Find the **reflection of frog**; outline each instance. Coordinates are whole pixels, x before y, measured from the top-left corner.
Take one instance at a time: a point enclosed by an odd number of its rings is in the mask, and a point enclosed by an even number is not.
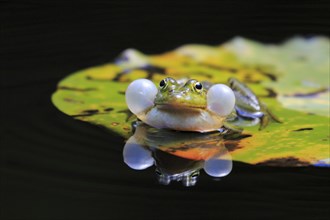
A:
[[[179,181],[186,186],[192,186],[196,184],[201,168],[210,176],[218,178],[228,175],[232,169],[232,162],[231,157],[224,145],[223,136],[217,132],[196,134],[191,132],[178,132],[162,129],[156,129],[142,123],[138,123],[134,135],[129,138],[126,143],[123,150],[123,155],[125,163],[130,167],[136,170],[142,170],[154,165],[156,166],[156,176],[161,184],[167,185],[172,181]]]
[[[229,79],[229,87],[223,84],[218,84],[212,85],[205,83],[201,83],[192,79],[188,80],[184,83],[179,82],[169,77],[161,81],[159,85],[159,90],[150,80],[144,79],[139,79],[132,82],[126,90],[126,101],[129,108],[140,119],[144,122],[156,128],[168,128],[173,130],[206,132],[220,129],[229,118],[231,122],[241,118],[245,120],[255,121],[259,122],[259,118],[264,119],[269,119],[269,115],[274,119],[273,115],[262,105],[252,91],[235,79]],[[269,120],[261,120],[261,127],[265,127]],[[239,125],[244,123],[237,123]]]

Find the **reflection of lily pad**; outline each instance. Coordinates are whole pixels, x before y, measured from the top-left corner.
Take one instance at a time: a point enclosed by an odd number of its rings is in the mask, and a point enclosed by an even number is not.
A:
[[[266,45],[241,38],[237,38],[225,44],[218,46],[194,45],[187,45],[163,54],[147,56],[132,49],[127,50],[113,63],[103,65],[76,72],[61,81],[52,98],[54,105],[65,113],[77,119],[103,126],[125,137],[131,136],[131,129],[130,122],[131,114],[127,109],[124,99],[125,89],[132,80],[139,78],[148,78],[157,83],[166,76],[171,76],[177,79],[184,78],[195,78],[201,81],[226,82],[229,77],[235,77],[248,84],[261,100],[266,103],[273,112],[283,120],[283,124],[272,124],[262,131],[258,131],[257,127],[246,128],[244,132],[253,136],[241,140],[238,147],[231,152],[234,160],[253,164],[288,165],[295,166],[313,164],[320,160],[327,162],[329,157],[329,45],[329,38],[319,37],[310,39],[294,38],[280,45]]]

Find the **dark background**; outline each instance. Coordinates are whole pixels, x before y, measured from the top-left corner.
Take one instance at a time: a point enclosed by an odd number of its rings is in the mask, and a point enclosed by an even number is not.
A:
[[[163,186],[156,184],[153,169],[138,172],[129,169],[122,161],[123,140],[98,127],[74,120],[55,109],[50,100],[58,81],[73,71],[111,61],[123,50],[130,47],[138,49],[145,53],[161,53],[187,43],[220,44],[238,35],[267,43],[279,43],[288,38],[297,35],[311,36],[316,35],[329,35],[329,4],[325,1],[200,1],[180,1],[166,2],[146,0],[134,1],[99,1],[79,2],[66,1],[62,3],[55,1],[14,1],[0,1],[1,25],[1,127],[1,210],[0,217],[5,220],[14,219],[156,219],[329,219],[330,178],[328,169],[314,168],[280,168],[258,167],[234,162],[233,172],[227,177],[217,182],[205,175],[201,176],[198,185],[192,188],[185,188],[178,184]]]

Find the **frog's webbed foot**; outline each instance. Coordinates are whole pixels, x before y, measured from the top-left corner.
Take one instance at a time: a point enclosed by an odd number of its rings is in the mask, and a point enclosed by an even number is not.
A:
[[[221,134],[224,140],[237,140],[249,134],[244,134],[243,132],[243,128],[229,123],[225,123],[223,127],[221,128],[225,131],[221,133]]]
[[[265,115],[260,118],[260,123],[259,130],[262,130],[267,127],[270,121],[270,117],[269,119],[268,115]]]
[[[243,128],[232,123],[228,121],[225,121],[223,125],[224,126],[219,129],[219,130],[223,135],[227,135],[235,133],[241,133],[243,132]]]
[[[261,130],[267,127],[271,120],[272,121],[278,123],[282,123],[282,121],[273,114],[267,107],[264,103],[261,103],[261,107],[264,113],[262,117],[260,119],[260,125],[259,130]]]
[[[231,130],[235,132],[241,132],[243,131],[243,127],[248,127],[257,125],[260,121],[260,119],[258,118],[247,118],[242,116],[238,114],[237,110],[235,109],[229,114],[224,122],[224,128],[230,129]]]

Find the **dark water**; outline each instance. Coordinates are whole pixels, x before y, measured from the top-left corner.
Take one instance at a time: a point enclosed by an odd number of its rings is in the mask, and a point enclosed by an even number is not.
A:
[[[153,1],[98,1],[79,3],[36,2],[38,1],[1,1],[1,14],[6,18],[1,21],[3,38],[1,50],[3,67],[1,73],[1,206],[0,219],[189,219],[328,219],[329,214],[330,182],[329,170],[315,167],[295,168],[277,168],[254,166],[234,162],[231,174],[217,181],[202,173],[195,187],[185,188],[178,182],[168,186],[158,185],[153,168],[137,171],[128,168],[122,159],[124,140],[100,128],[73,119],[56,110],[49,99],[59,80],[76,70],[110,61],[125,48],[134,47],[146,53],[157,53],[172,49],[180,45],[193,42],[211,44],[218,44],[240,34],[263,42],[279,42],[295,34],[328,34],[329,21],[328,16],[329,5],[324,1],[313,2],[301,1],[293,3],[254,1],[233,2],[229,1],[186,2],[170,4]]]

